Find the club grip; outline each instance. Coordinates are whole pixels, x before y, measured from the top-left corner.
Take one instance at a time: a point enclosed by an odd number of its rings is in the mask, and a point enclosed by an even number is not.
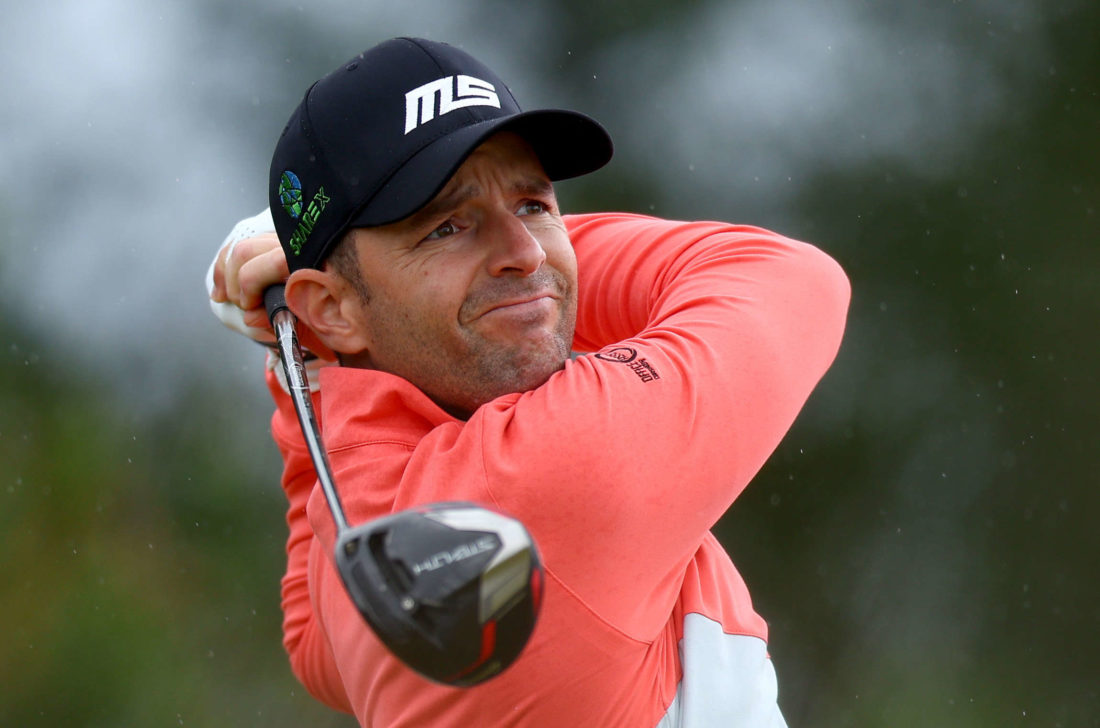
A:
[[[264,290],[263,297],[264,305],[269,317],[273,324],[275,316],[279,311],[285,310],[289,310],[285,300],[285,286],[282,284],[275,284]]]

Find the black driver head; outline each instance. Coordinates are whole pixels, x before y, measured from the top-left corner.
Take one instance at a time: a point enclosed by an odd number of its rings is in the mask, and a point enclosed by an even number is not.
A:
[[[534,629],[542,596],[542,569],[536,547],[525,527],[518,520],[494,510],[464,502],[438,503],[413,508],[341,532],[336,545],[336,565],[352,599],[378,638],[401,660],[429,680],[462,688],[476,685],[500,673],[518,657]]]

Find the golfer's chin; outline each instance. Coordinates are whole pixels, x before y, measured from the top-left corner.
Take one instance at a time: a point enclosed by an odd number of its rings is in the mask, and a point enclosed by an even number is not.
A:
[[[518,372],[522,372],[538,382],[535,386],[542,383],[552,374],[562,369],[569,354],[569,343],[555,331],[542,331],[523,339],[509,348],[507,358],[510,368]]]
[[[527,341],[525,346],[484,346],[464,359],[459,374],[460,378],[452,389],[429,387],[424,390],[449,413],[461,419],[467,419],[477,408],[499,397],[534,390],[546,383],[552,375],[564,368],[568,353],[556,337],[546,336],[537,343]]]
[[[499,383],[498,395],[527,391],[542,385],[552,375],[563,368],[569,356],[570,341],[558,332],[541,329],[526,332],[520,338],[498,343],[489,349],[492,353],[483,358],[484,372]]]

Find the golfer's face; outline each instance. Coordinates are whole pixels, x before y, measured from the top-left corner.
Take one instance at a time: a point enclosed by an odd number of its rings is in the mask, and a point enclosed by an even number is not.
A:
[[[466,417],[480,405],[500,395],[533,389],[562,367],[570,352],[576,316],[576,261],[552,187],[530,147],[516,135],[503,132],[482,145],[467,160],[433,201],[409,218],[388,226],[355,230],[352,234],[362,276],[370,295],[361,305],[368,343],[369,366],[405,377],[451,413]]]

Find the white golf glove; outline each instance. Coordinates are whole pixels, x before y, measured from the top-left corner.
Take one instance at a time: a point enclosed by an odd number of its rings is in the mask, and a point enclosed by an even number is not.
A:
[[[206,278],[208,297],[212,294],[214,286],[214,267],[221,250],[228,248],[227,258],[234,245],[242,240],[265,233],[276,233],[270,209],[266,209],[255,216],[241,220],[235,225],[219,247],[209,267]],[[216,302],[210,298],[210,306],[215,316],[227,327],[263,344],[270,345],[276,342],[273,333],[267,329],[248,326],[243,320],[243,311],[231,302]]]
[[[214,314],[223,325],[268,347],[266,361],[266,367],[274,373],[284,391],[290,392],[275,345],[275,338],[271,330],[246,325],[242,309],[230,302],[216,302],[210,298],[210,305]],[[212,294],[214,285],[214,268],[218,257],[223,249],[228,248],[226,258],[237,242],[260,234],[276,232],[269,207],[256,215],[242,220],[235,225],[219,247],[207,272],[206,283],[208,298]],[[311,391],[316,392],[319,387],[319,370],[324,367],[336,364],[336,362],[326,361],[303,348],[303,357],[305,368]]]

